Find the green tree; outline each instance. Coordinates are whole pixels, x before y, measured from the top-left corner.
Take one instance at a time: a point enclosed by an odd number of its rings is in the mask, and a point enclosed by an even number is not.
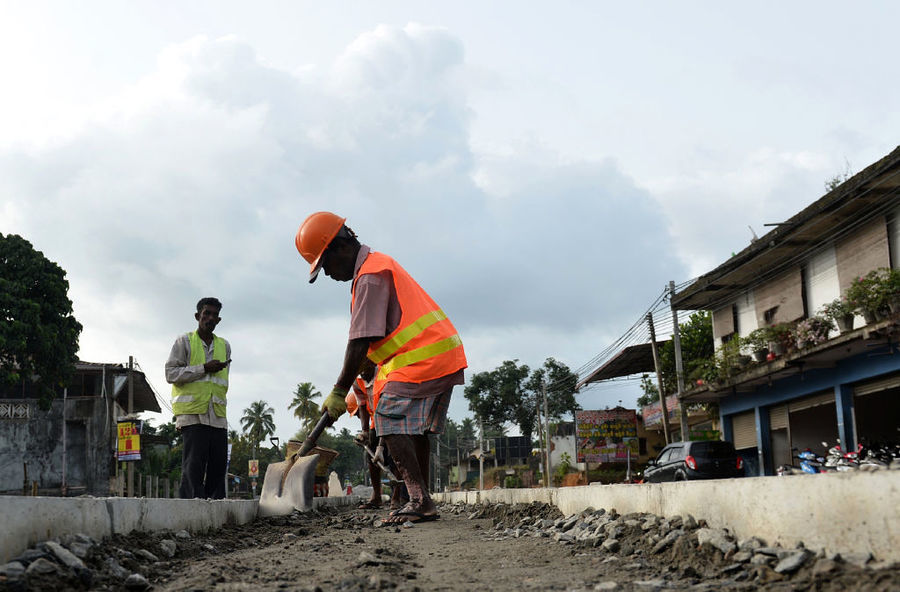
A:
[[[298,384],[294,392],[294,397],[288,408],[293,410],[294,416],[301,421],[301,426],[300,431],[305,434],[309,432],[319,419],[320,415],[320,404],[314,400],[322,395],[310,382],[304,382]]]
[[[692,314],[687,321],[679,327],[685,379],[686,383],[700,377],[704,371],[705,366],[714,354],[714,344],[711,315],[710,311],[699,311]],[[669,340],[659,350],[662,384],[668,396],[677,392],[677,377],[675,359],[674,340]],[[659,400],[658,390],[655,381],[644,375],[641,385],[644,394],[638,398],[638,406],[643,407]]]
[[[518,360],[504,361],[496,370],[475,374],[464,392],[470,407],[485,423],[486,431],[488,425],[501,426],[505,423],[514,423],[529,442],[537,425],[537,410],[543,399],[543,390],[546,385],[549,415],[551,419],[559,420],[564,413],[576,411],[579,407],[574,398],[577,376],[564,364],[551,357],[546,359],[542,366],[532,372],[527,365],[518,365]]]
[[[182,436],[181,431],[177,429],[174,419],[173,420],[160,426],[157,431],[158,434],[166,438],[172,448],[173,447],[178,446],[182,444]]]
[[[542,401],[542,390],[546,384],[548,407],[548,412],[551,421],[560,421],[565,414],[574,414],[580,407],[574,397],[576,391],[577,375],[570,370],[568,366],[551,357],[546,359],[543,366],[533,372],[526,383],[525,388],[536,401]]]
[[[259,443],[275,432],[275,427],[273,418],[274,410],[264,400],[259,400],[251,403],[250,407],[246,408],[240,421],[242,426],[243,431],[249,438],[254,454],[257,453]]]
[[[64,270],[48,259],[21,236],[0,234],[0,391],[24,384],[26,392],[34,392],[42,409],[48,410],[53,399],[74,373],[78,340],[82,327],[73,316],[72,304],[67,295],[69,287]]]

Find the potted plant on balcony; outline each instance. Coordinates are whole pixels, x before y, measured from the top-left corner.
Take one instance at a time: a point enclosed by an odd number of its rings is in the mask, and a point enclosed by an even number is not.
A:
[[[752,331],[743,339],[743,343],[752,353],[757,362],[764,362],[769,352],[770,344],[773,341],[771,327],[761,327]]]
[[[884,299],[891,313],[895,314],[900,313],[900,269],[887,268],[883,268],[882,281],[882,288]]]
[[[793,323],[786,322],[782,322],[769,327],[771,338],[771,350],[776,355],[782,355],[795,348],[795,343],[792,338]]]
[[[842,334],[853,330],[854,320],[854,306],[845,298],[838,298],[830,302],[823,305],[819,312],[819,316],[834,323]]]
[[[798,322],[795,326],[792,333],[795,344],[798,349],[803,349],[821,344],[828,340],[828,335],[833,326],[830,321],[818,316],[812,316]]]
[[[856,310],[862,314],[867,324],[871,324],[877,322],[883,308],[887,307],[887,288],[885,280],[885,268],[870,271],[865,275],[854,279],[846,292],[846,297],[848,301]]]
[[[740,371],[745,361],[741,359],[742,355],[740,351],[741,340],[736,335],[728,341],[722,344],[716,351],[716,360],[718,368],[718,376],[728,378]]]

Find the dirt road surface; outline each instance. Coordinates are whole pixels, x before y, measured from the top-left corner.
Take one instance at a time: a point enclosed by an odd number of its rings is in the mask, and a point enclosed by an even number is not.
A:
[[[900,568],[856,558],[859,567],[838,557],[817,556],[802,549],[768,548],[763,541],[700,540],[714,531],[687,518],[665,520],[649,515],[620,516],[602,511],[564,518],[553,506],[534,504],[526,506],[441,506],[441,520],[400,527],[379,525],[385,511],[330,509],[261,520],[200,535],[183,532],[135,533],[92,543],[84,554],[83,569],[54,564],[37,569],[37,554],[47,549],[38,544],[33,550],[27,575],[0,581],[0,589],[12,590],[297,591],[412,591],[643,590],[857,590],[900,591]],[[789,557],[800,557],[799,565],[782,569]]]

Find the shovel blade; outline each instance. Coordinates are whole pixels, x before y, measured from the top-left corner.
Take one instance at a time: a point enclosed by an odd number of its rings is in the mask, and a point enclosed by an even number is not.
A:
[[[282,462],[270,464],[267,468],[260,496],[258,512],[259,517],[290,514],[295,509],[305,511],[312,508],[313,493],[315,477],[315,470],[320,456],[316,454],[298,458],[294,461],[288,460]]]

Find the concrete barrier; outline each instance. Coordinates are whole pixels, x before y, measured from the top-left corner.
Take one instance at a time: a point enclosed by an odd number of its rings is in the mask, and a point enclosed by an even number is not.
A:
[[[258,512],[258,500],[215,500],[148,498],[79,498],[0,496],[0,514],[3,518],[3,525],[0,529],[0,564],[6,562],[34,544],[68,534],[84,533],[98,540],[113,534],[126,534],[133,531],[186,530],[196,533],[209,531],[227,524],[243,524],[256,520]],[[357,495],[340,497],[313,499],[313,509],[325,506],[339,507],[353,505],[362,500]]]
[[[435,498],[448,502],[528,503],[536,501],[554,504],[567,516],[589,507],[615,509],[620,513],[647,512],[667,517],[689,513],[698,519],[705,519],[710,526],[729,529],[738,539],[754,536],[762,537],[770,544],[779,543],[789,548],[801,541],[811,550],[844,553],[870,552],[879,560],[900,561],[900,470],[872,472],[857,471],[816,475],[802,475],[637,485],[598,485],[543,489],[503,489],[437,494]]]

